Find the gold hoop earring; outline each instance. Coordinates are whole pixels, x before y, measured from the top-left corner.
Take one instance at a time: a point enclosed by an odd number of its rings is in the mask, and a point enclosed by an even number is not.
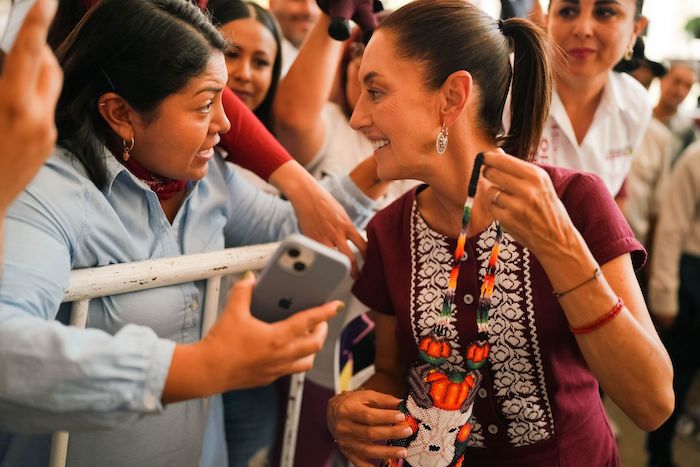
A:
[[[130,139],[130,144],[127,145],[127,141],[126,140],[122,140],[123,151],[122,158],[124,162],[128,161],[131,156],[130,152],[133,150],[135,142],[133,136]]]
[[[631,43],[626,50],[623,58],[627,61],[628,61],[632,60],[633,56],[633,46]]]
[[[445,152],[448,146],[448,129],[444,123],[443,123],[440,131],[436,139],[436,143],[435,144],[436,150],[439,155],[444,155]]]

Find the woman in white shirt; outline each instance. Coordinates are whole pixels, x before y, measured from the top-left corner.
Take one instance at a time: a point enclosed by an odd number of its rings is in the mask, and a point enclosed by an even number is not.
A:
[[[602,2],[595,0],[551,0],[546,21],[547,33],[563,51],[563,62],[557,74],[549,118],[542,136],[536,160],[544,163],[592,172],[601,177],[613,196],[624,198],[623,184],[630,168],[633,152],[640,142],[651,117],[651,110],[644,88],[627,74],[613,72],[613,67],[624,58],[630,59],[636,38],[648,22],[641,14],[643,0],[619,0],[615,2]]]

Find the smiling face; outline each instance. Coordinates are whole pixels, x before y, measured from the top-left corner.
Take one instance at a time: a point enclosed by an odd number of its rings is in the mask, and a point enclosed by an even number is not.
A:
[[[219,142],[219,134],[228,131],[230,124],[224,113],[221,97],[227,78],[224,56],[219,52],[213,52],[204,71],[190,80],[181,90],[165,98],[150,118],[136,114],[133,123],[135,145],[131,155],[146,169],[155,174],[173,179],[186,180],[199,180],[206,175],[209,161],[214,155],[213,147]]]
[[[266,97],[273,79],[273,67],[278,50],[274,36],[267,28],[253,17],[230,21],[219,28],[222,34],[232,45],[226,56],[226,66],[228,73],[228,85],[246,105],[250,110],[256,110]]]
[[[547,30],[549,35],[565,52],[568,63],[566,74],[573,77],[595,77],[608,72],[621,60],[625,52],[635,39],[645,24],[645,20],[635,20],[636,0],[551,0],[547,20]]]
[[[425,81],[422,64],[415,60],[398,58],[392,33],[380,29],[375,32],[364,53],[360,67],[361,92],[350,121],[352,127],[363,132],[372,143],[377,164],[377,175],[384,180],[411,178],[421,179],[425,167],[435,162],[435,140],[441,125],[437,108],[437,91],[428,89]]]

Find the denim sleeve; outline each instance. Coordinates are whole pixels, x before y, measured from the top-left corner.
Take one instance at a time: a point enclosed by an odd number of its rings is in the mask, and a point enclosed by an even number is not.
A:
[[[363,193],[352,180],[349,175],[339,177],[327,177],[319,182],[343,207],[357,229],[364,229],[374,213],[375,201],[370,198]]]
[[[228,213],[228,220],[224,232],[227,247],[268,243],[278,241],[290,234],[299,232],[298,222],[291,204],[287,201],[254,187],[229,165],[221,166],[228,193],[230,209]]]
[[[5,225],[3,276],[0,285],[0,430],[44,432],[57,429],[84,429],[115,427],[148,413],[162,411],[161,396],[175,344],[158,338],[151,329],[128,324],[113,336],[99,330],[73,328],[54,321],[68,284],[74,250],[79,248],[84,229],[89,186],[63,166],[43,168],[32,183],[9,210]]]
[[[233,246],[264,243],[278,241],[290,234],[299,231],[297,219],[290,203],[260,190],[251,185],[233,169],[226,167],[224,175],[230,193],[231,209],[225,233],[228,246]],[[343,207],[357,228],[364,227],[373,214],[374,201],[366,196],[352,181],[348,175],[337,178],[327,178],[321,184]]]

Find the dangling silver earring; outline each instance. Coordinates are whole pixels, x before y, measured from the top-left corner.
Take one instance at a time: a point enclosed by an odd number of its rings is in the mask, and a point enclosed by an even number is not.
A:
[[[130,153],[132,149],[133,150],[135,142],[133,137],[130,138],[130,143],[126,143],[128,142],[126,140],[122,140],[123,151],[122,158],[124,162],[128,161],[131,155]]]
[[[436,139],[436,143],[435,144],[436,150],[439,155],[444,155],[445,152],[448,146],[448,129],[444,123],[443,123],[440,131]]]
[[[633,56],[633,46],[631,43],[626,50],[623,58],[627,61],[628,61],[632,60]]]

